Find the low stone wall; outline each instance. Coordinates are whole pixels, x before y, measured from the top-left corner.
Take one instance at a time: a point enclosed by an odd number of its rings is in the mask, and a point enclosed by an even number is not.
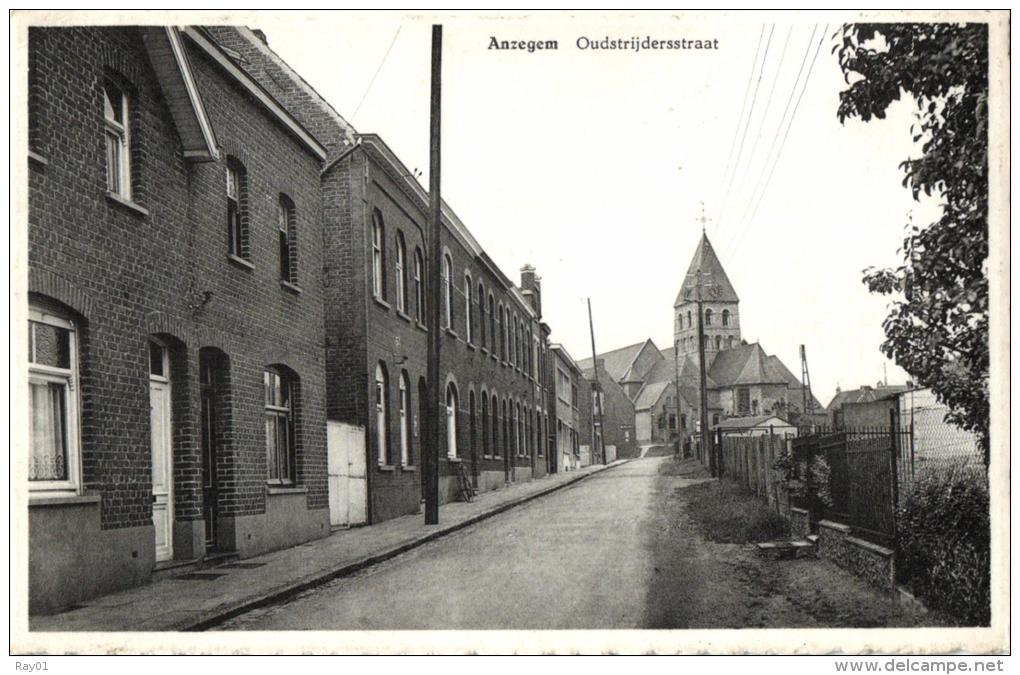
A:
[[[802,508],[790,506],[789,518],[792,538],[805,538],[811,534],[809,512]]]
[[[823,519],[818,525],[819,540],[818,544],[820,557],[829,560],[876,587],[886,591],[893,591],[895,587],[894,580],[894,554],[892,550],[852,536],[850,528],[843,524]]]

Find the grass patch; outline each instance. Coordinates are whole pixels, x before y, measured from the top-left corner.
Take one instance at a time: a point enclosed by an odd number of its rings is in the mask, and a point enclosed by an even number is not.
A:
[[[754,543],[789,537],[788,523],[779,515],[769,510],[764,502],[735,484],[723,480],[697,484],[681,489],[687,500],[688,512],[706,538],[719,543]]]

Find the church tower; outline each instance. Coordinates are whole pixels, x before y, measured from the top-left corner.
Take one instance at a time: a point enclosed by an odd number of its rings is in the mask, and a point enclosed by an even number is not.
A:
[[[698,319],[697,315],[698,281],[700,272],[704,324],[706,364],[710,366],[720,351],[739,346],[741,342],[738,306],[739,299],[722,266],[706,234],[703,233],[674,304],[674,347],[681,358],[688,356],[697,360]]]

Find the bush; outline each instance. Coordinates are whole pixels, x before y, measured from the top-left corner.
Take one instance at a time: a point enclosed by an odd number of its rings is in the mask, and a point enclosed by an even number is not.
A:
[[[946,613],[961,625],[976,626],[990,624],[990,531],[988,487],[985,472],[959,466],[947,470],[922,474],[914,484],[899,510],[898,519],[899,551],[897,573],[929,607]]]

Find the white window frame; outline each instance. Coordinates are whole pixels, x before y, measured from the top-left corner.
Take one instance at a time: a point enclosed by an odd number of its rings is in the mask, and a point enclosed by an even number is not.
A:
[[[396,242],[395,268],[397,284],[396,295],[397,309],[402,312],[406,312],[406,278],[405,274],[406,262],[406,245],[401,233],[398,232]]]
[[[454,386],[450,382],[446,389],[447,440],[447,458],[457,458],[457,420],[456,416],[458,400],[457,402],[458,395]]]
[[[415,299],[416,303],[415,312],[415,318],[420,323],[424,322],[425,318],[424,306],[425,296],[423,283],[424,267],[424,263],[419,249],[416,249],[414,256],[414,267]]]
[[[383,240],[383,225],[381,221],[381,216],[377,213],[373,213],[372,229],[373,247],[372,255],[373,285],[373,295],[378,299],[384,299],[383,268],[383,254],[382,250]]]
[[[28,480],[30,493],[41,495],[80,495],[81,485],[81,465],[79,432],[80,424],[80,389],[78,385],[78,359],[77,328],[74,322],[66,318],[52,314],[37,308],[29,307],[29,321],[62,328],[70,331],[69,344],[69,369],[32,363],[32,357],[30,353],[28,366],[29,382],[42,384],[59,383],[66,387],[65,414],[67,450],[67,480]],[[30,436],[28,451],[32,451]],[[31,416],[29,422],[29,432],[31,435]]]
[[[388,465],[387,461],[388,447],[388,439],[386,419],[387,390],[386,375],[381,365],[377,364],[375,376],[376,390],[376,430],[377,460],[379,464],[384,466]]]
[[[452,330],[453,326],[452,303],[452,283],[453,269],[452,260],[449,254],[444,254],[442,271],[443,277],[442,281],[443,287],[443,298],[445,314],[444,321],[444,327]]]
[[[465,317],[466,339],[468,343],[473,343],[472,305],[472,299],[473,295],[472,288],[472,279],[470,273],[466,271],[464,279],[465,289]]]
[[[130,142],[130,96],[121,86],[107,80],[103,86],[104,108],[104,140],[111,137],[115,140],[118,166],[115,175],[107,165],[107,191],[130,201],[132,192],[131,179]],[[122,122],[118,122],[115,117],[107,116],[106,103],[109,97],[108,92],[111,88],[116,90],[120,95],[120,102],[110,101],[111,108],[119,103]],[[118,183],[114,186],[110,185],[110,178],[115,178]],[[109,157],[108,151],[106,155],[107,161]]]
[[[405,467],[410,466],[409,457],[409,428],[408,424],[409,394],[409,384],[406,372],[402,372],[400,377],[399,388],[399,413],[400,435],[401,465]]]

